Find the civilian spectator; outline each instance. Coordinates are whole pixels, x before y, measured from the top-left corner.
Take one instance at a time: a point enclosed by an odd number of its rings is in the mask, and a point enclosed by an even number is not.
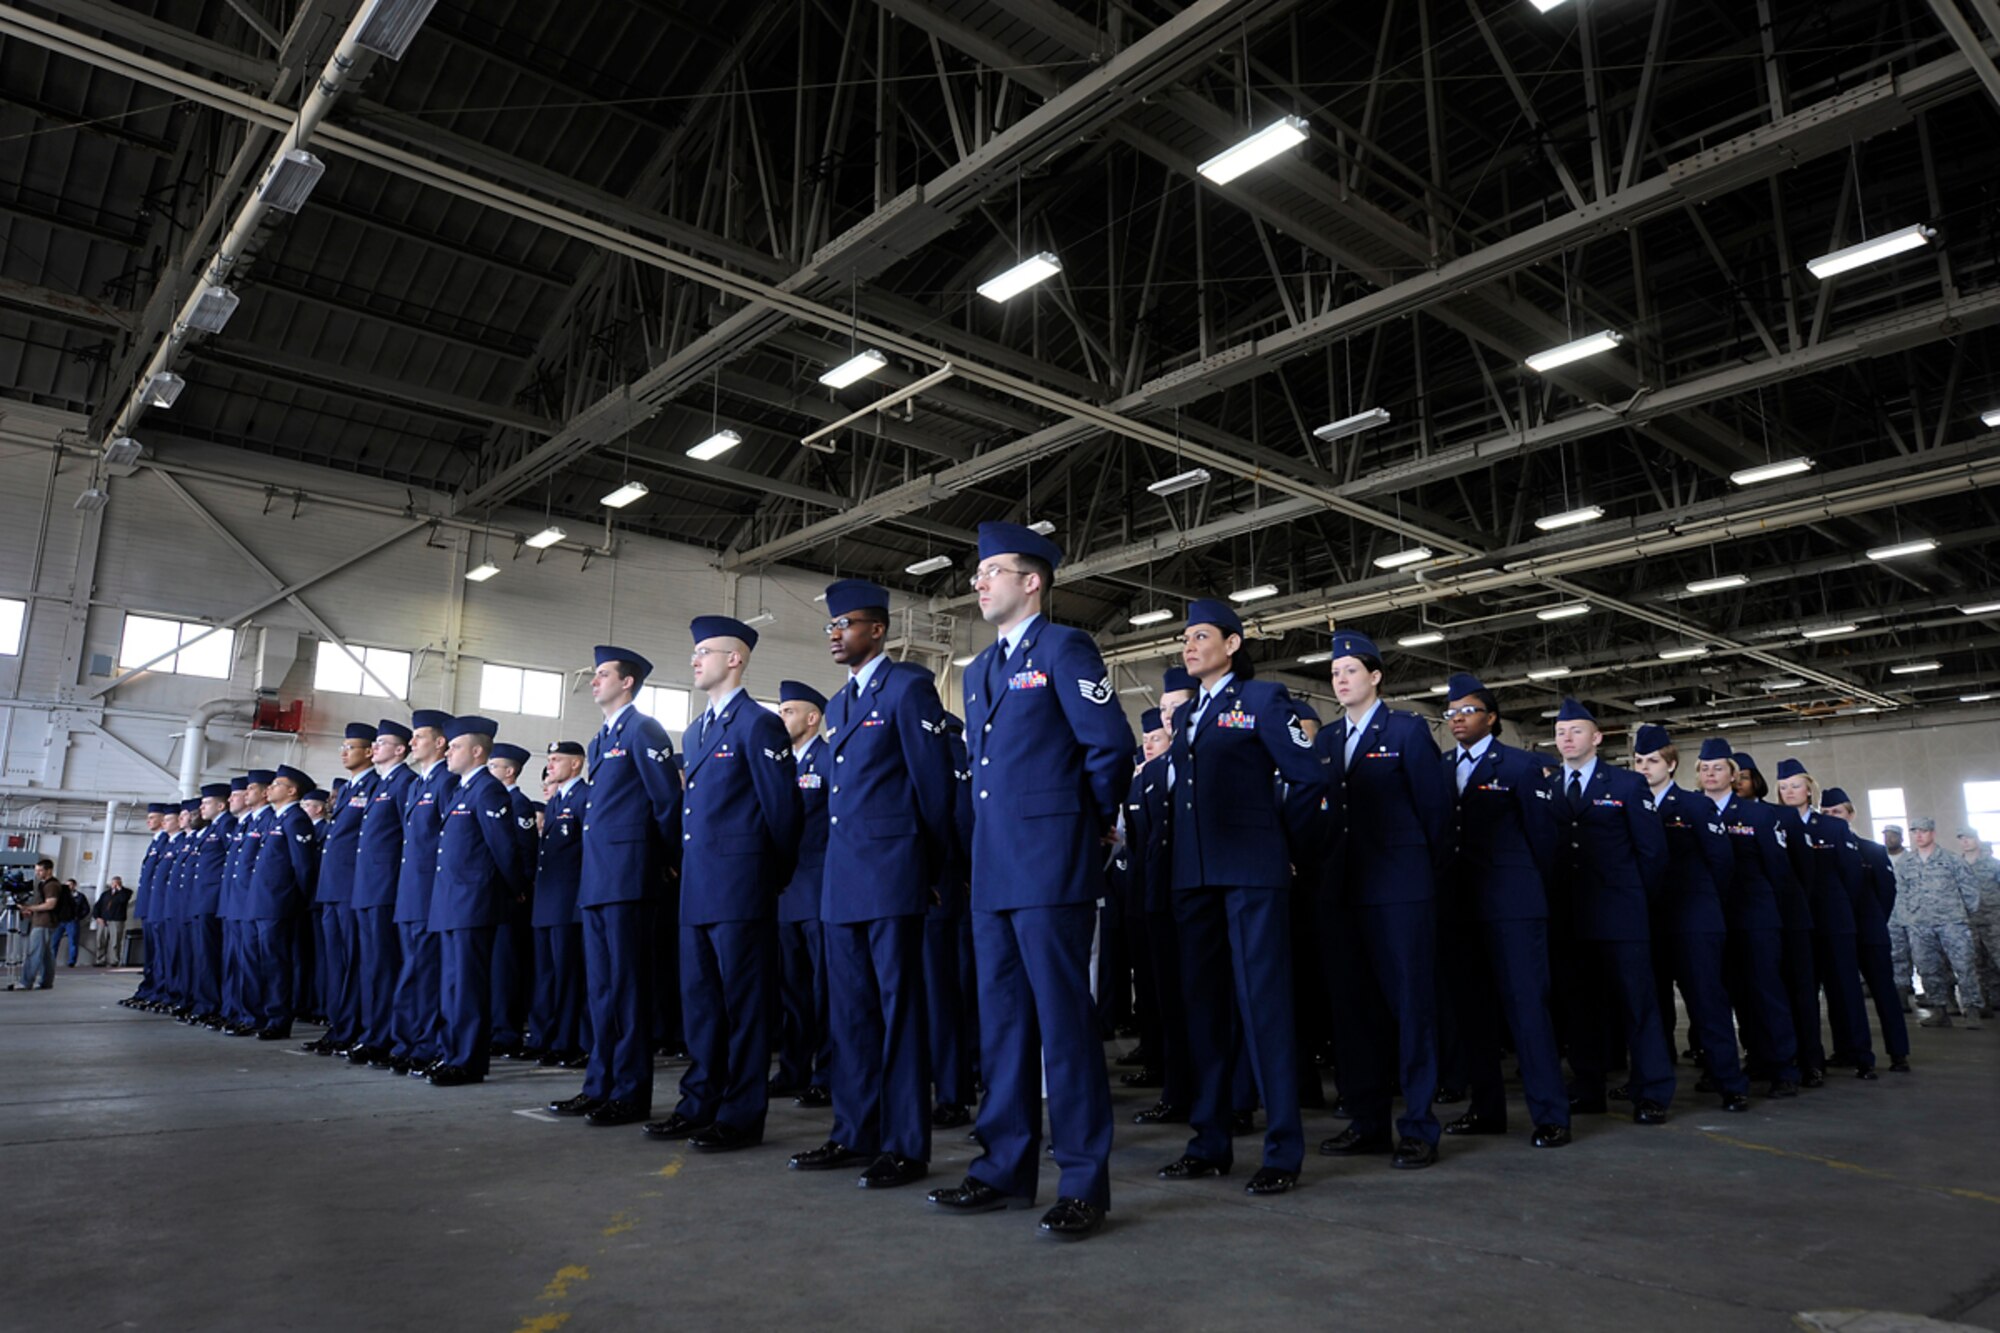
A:
[[[78,890],[76,880],[68,879],[58,888],[55,934],[52,944],[52,964],[66,937],[68,945],[67,967],[75,967],[81,941],[88,928],[90,902]]]
[[[52,986],[53,948],[60,886],[54,877],[53,861],[44,857],[36,865],[34,879],[28,887],[28,898],[21,908],[23,919],[28,928],[28,942],[19,990],[48,989]]]
[[[124,955],[124,937],[133,891],[124,885],[121,877],[113,876],[108,886],[101,891],[93,910],[93,915],[98,922],[94,966],[122,966]]]

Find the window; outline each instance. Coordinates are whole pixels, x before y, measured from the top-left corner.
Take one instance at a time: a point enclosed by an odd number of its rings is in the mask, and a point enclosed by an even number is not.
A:
[[[9,598],[0,598],[0,655],[16,655],[20,652],[22,630],[24,625],[27,608],[26,601]]]
[[[481,709],[548,717],[560,717],[562,712],[564,676],[560,673],[487,664],[482,667],[480,701]]]
[[[1969,825],[1976,830],[1982,840],[1991,843],[2000,842],[2000,781],[1976,781],[1965,783],[1963,788]]]
[[[315,690],[388,698],[402,698],[408,694],[412,660],[412,653],[377,647],[345,646],[327,640],[319,643],[315,667],[314,684]]]
[[[1896,824],[1907,830],[1908,822],[1905,796],[1902,787],[1868,790],[1868,812],[1873,828],[1873,839],[1878,842],[1883,841],[1883,831],[1888,824]]]
[[[195,623],[129,614],[125,617],[118,657],[118,667],[130,671],[145,667],[152,671],[220,679],[230,677],[234,654],[234,631]]]
[[[639,689],[635,703],[639,710],[655,718],[669,731],[677,734],[684,731],[690,718],[691,693],[687,690],[675,687],[647,685]]]

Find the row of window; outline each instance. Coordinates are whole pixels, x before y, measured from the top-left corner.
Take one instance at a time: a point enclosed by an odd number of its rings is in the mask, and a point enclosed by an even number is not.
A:
[[[1964,803],[1970,825],[1984,842],[2000,843],[2000,781],[1971,781],[1963,784]],[[1907,832],[1909,824],[1909,813],[1903,788],[1868,789],[1868,803],[1875,841],[1881,841],[1887,825],[1895,824]],[[1956,828],[1947,827],[1938,830],[1942,843],[1956,851]]]

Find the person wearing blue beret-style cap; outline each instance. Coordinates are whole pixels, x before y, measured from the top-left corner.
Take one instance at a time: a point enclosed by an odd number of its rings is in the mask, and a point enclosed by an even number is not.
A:
[[[1164,871],[1175,921],[1186,1016],[1192,1104],[1186,1110],[1194,1134],[1181,1156],[1157,1173],[1165,1180],[1192,1180],[1226,1174],[1233,1166],[1231,1071],[1240,1032],[1268,1117],[1261,1164],[1245,1187],[1252,1195],[1280,1194],[1296,1186],[1303,1158],[1291,936],[1294,845],[1306,841],[1326,795],[1327,774],[1284,686],[1255,679],[1238,615],[1222,601],[1200,599],[1190,603],[1182,636],[1182,664],[1201,687],[1196,699],[1173,710],[1167,771],[1173,830]]]
[[[404,800],[420,779],[407,761],[416,737],[411,727],[395,719],[378,720],[366,770],[351,783],[329,841],[337,835],[339,851],[323,855],[322,873],[349,881],[347,914],[352,934],[352,995],[347,1005],[343,1030],[333,1034],[332,1053],[344,1055],[353,1065],[391,1069],[395,1042],[396,988],[402,969],[402,935],[393,917],[404,850]],[[348,828],[352,827],[352,867],[346,865]]]
[[[531,1036],[521,1051],[521,1059],[535,1058],[542,1067],[582,1068],[587,1064],[588,1032],[584,937],[578,904],[583,864],[582,828],[589,789],[582,776],[587,758],[583,744],[560,740],[547,747],[542,786],[547,802],[540,821],[529,922],[533,937],[533,994],[528,1023]]]
[[[659,721],[634,707],[634,700],[652,665],[628,649],[599,645],[591,681],[592,696],[606,721],[587,746],[588,791],[582,823],[582,858],[577,900],[582,919],[586,985],[592,1037],[582,1092],[550,1103],[550,1111],[601,1126],[643,1122],[651,1111],[653,1081],[651,1004],[654,996],[655,906],[660,896],[667,848],[681,843],[682,784],[672,741]]]
[[[150,837],[142,859],[128,913],[131,918],[149,924],[153,919],[153,890],[159,862],[169,836],[163,830],[163,812],[159,802],[149,802],[145,808],[145,824]],[[156,1000],[161,977],[155,949],[149,948],[144,957],[140,983],[133,994],[119,1001],[120,1005],[130,1008],[150,1008]]]
[[[1809,860],[1811,853],[1789,819],[1781,818],[1782,807],[1767,800],[1771,792],[1769,781],[1749,752],[1737,751],[1733,755],[1738,771],[1735,787],[1737,794],[1772,815],[1791,872],[1773,881],[1782,922],[1783,980],[1792,1014],[1801,1086],[1812,1089],[1823,1085],[1825,1052],[1821,1041],[1813,911],[1807,885],[1813,876]]]
[[[223,1029],[237,1035],[250,1035],[260,1030],[251,1006],[254,979],[251,972],[250,951],[255,927],[250,908],[255,862],[267,840],[274,840],[275,813],[269,800],[269,788],[276,775],[273,769],[246,770],[230,849],[225,860],[224,877],[218,913],[223,922]]]
[[[1062,552],[1043,536],[1013,523],[986,523],[979,529],[979,564],[972,580],[982,617],[998,634],[966,670],[966,737],[973,798],[970,802],[971,927],[977,976],[981,1069],[988,1089],[977,1114],[982,1151],[958,1187],[932,1191],[929,1202],[944,1211],[976,1212],[1037,1200],[1044,1094],[1059,1172],[1056,1203],[1040,1220],[1041,1233],[1068,1242],[1094,1235],[1110,1205],[1109,1160],[1112,1132],[1109,1086],[1091,991],[1091,958],[1098,898],[1106,893],[1104,844],[1113,843],[1131,775],[1132,734],[1097,644],[1086,632],[1048,620],[1047,602]]]
[[[791,1095],[797,1105],[818,1109],[831,1105],[833,1050],[828,1021],[827,973],[820,913],[828,840],[828,786],[834,761],[821,729],[828,699],[809,684],[792,679],[780,682],[778,711],[790,741],[801,805],[801,828],[793,874],[777,897],[778,963],[781,1021],[777,1044],[778,1067],[770,1083],[771,1095]]]
[[[1787,990],[1784,960],[1784,923],[1778,895],[1792,877],[1786,834],[1773,807],[1740,793],[1735,785],[1740,773],[1735,753],[1724,738],[1710,736],[1701,746],[1697,766],[1698,783],[1729,839],[1732,855],[1731,876],[1721,899],[1728,933],[1725,948],[1728,987],[1749,1056],[1747,1071],[1752,1077],[1770,1079],[1769,1097],[1796,1097],[1800,1080],[1799,1045]]]
[[[890,594],[883,586],[870,580],[852,578],[835,581],[826,588],[825,602],[829,616],[836,619],[854,616],[858,613],[867,613],[874,619],[886,618],[890,605]]]
[[[1180,978],[1180,947],[1173,916],[1173,898],[1167,839],[1169,808],[1168,768],[1175,712],[1197,696],[1200,687],[1183,665],[1172,665],[1164,673],[1158,708],[1146,710],[1142,723],[1141,761],[1130,786],[1125,812],[1133,950],[1146,965],[1136,968],[1138,992],[1137,1014],[1144,1065],[1140,1070],[1120,1076],[1126,1086],[1161,1088],[1155,1103],[1132,1116],[1135,1123],[1172,1123],[1186,1119],[1193,1089],[1183,989]]]
[[[427,709],[413,712],[409,756],[417,777],[406,796],[402,812],[402,850],[395,881],[393,918],[400,942],[401,968],[395,984],[390,1068],[420,1078],[440,1057],[442,939],[429,925],[438,865],[438,851],[449,803],[460,782],[447,760],[451,729],[457,720],[445,710]]]
[[[1860,835],[1855,806],[1843,787],[1831,786],[1820,791],[1820,807],[1827,814],[1847,822],[1856,842],[1863,869],[1863,888],[1854,901],[1858,962],[1876,1012],[1891,1071],[1909,1073],[1909,1042],[1904,1006],[1915,1007],[1907,991],[1912,970],[1909,954],[1909,928],[1899,922],[1890,924],[1897,896],[1894,864],[1882,843]]]
[[[1413,713],[1390,709],[1380,696],[1384,665],[1376,642],[1360,631],[1340,627],[1330,634],[1328,675],[1341,716],[1320,731],[1315,750],[1330,778],[1328,845],[1317,902],[1322,972],[1329,978],[1342,1099],[1355,1113],[1346,1130],[1318,1145],[1323,1156],[1390,1155],[1392,1166],[1406,1170],[1426,1168],[1437,1160],[1441,1129],[1433,1108],[1439,1081],[1437,878],[1447,865],[1454,792],[1427,722]],[[1402,1114],[1393,1114],[1398,1088],[1403,1096]]]
[[[177,933],[184,1002],[189,1010],[185,1021],[219,1027],[224,982],[223,923],[219,917],[225,866],[235,820],[231,813],[232,797],[230,782],[203,784],[198,819],[190,824],[191,845],[183,851],[183,892]]]
[[[1727,927],[1721,892],[1734,876],[1734,856],[1726,830],[1709,802],[1676,784],[1679,752],[1666,728],[1646,723],[1635,732],[1633,766],[1649,785],[1667,842],[1668,863],[1653,910],[1653,952],[1655,981],[1669,1054],[1676,1048],[1673,989],[1678,984],[1689,1014],[1690,1042],[1707,1074],[1697,1090],[1720,1092],[1725,1112],[1747,1111],[1749,1083],[1742,1069],[1726,976]]]
[[[1165,728],[1160,708],[1149,708],[1142,711],[1140,732],[1142,737],[1149,736],[1155,732],[1163,732]]]
[[[350,1048],[358,1038],[359,945],[357,916],[353,904],[358,841],[369,798],[379,779],[371,770],[373,751],[381,731],[379,724],[353,720],[346,724],[338,757],[343,773],[326,795],[325,819],[318,824],[320,859],[315,891],[317,1001],[326,1030],[317,1038],[302,1045],[307,1052],[325,1057]]]
[[[1800,943],[1811,950],[1812,976],[1792,991],[1795,1029],[1799,1031],[1801,1063],[1822,1076],[1828,1063],[1852,1066],[1861,1080],[1876,1080],[1875,1059],[1862,990],[1855,903],[1866,891],[1859,845],[1845,820],[1815,811],[1817,784],[1800,760],[1787,756],[1776,767],[1781,824],[1795,850],[1794,863],[1810,916],[1809,937]],[[1821,1039],[1819,990],[1826,991],[1827,1023],[1833,1038],[1831,1060]],[[1802,1067],[1802,1081],[1812,1085]]]
[[[1571,1120],[1550,1004],[1547,877],[1554,863],[1557,824],[1539,757],[1501,742],[1504,725],[1496,695],[1475,676],[1458,672],[1448,679],[1445,719],[1456,744],[1441,762],[1455,792],[1456,836],[1441,895],[1440,960],[1459,1031],[1470,1091],[1469,1110],[1443,1129],[1452,1136],[1502,1134],[1507,1129],[1507,1106],[1501,1075],[1502,1018],[1516,1052],[1536,1148],[1557,1148],[1571,1143]]]
[[[1630,1074],[1627,1085],[1636,1124],[1664,1124],[1675,1089],[1673,1059],[1667,1045],[1652,964],[1651,901],[1658,896],[1667,859],[1667,840],[1646,782],[1639,774],[1600,761],[1601,730],[1589,709],[1575,698],[1563,699],[1553,731],[1562,766],[1556,770],[1552,795],[1559,824],[1558,855],[1551,883],[1569,915],[1570,948],[1554,951],[1565,960],[1555,971],[1566,989],[1572,1113],[1607,1111],[1606,1076],[1617,1022],[1628,1047]]]
[[[779,703],[795,702],[807,704],[823,716],[827,705],[826,697],[807,683],[795,680],[785,680],[780,682]]]
[[[533,802],[520,781],[533,755],[525,746],[495,741],[485,766],[507,793],[520,890],[504,896],[501,918],[494,926],[489,990],[491,1021],[488,1055],[513,1059],[528,1056],[529,1016],[535,944],[530,900],[539,848],[539,824]],[[532,1055],[537,1059],[544,1051],[535,1048]]]
[[[242,903],[243,1006],[260,1040],[287,1039],[297,1009],[310,998],[297,993],[296,930],[312,904],[319,860],[317,838],[299,799],[315,785],[308,775],[292,765],[279,765],[264,784],[268,805],[258,828],[259,846],[249,870],[249,889]],[[251,771],[253,790],[260,772]]]

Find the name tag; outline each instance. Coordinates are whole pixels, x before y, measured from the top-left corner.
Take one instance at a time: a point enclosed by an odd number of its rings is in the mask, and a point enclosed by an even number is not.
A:
[[[1217,728],[1230,729],[1254,729],[1256,725],[1256,715],[1243,712],[1239,709],[1220,715],[1216,721]]]
[[[1049,679],[1046,673],[1039,671],[1022,671],[1010,676],[1007,682],[1007,687],[1010,691],[1047,688],[1049,684]]]

